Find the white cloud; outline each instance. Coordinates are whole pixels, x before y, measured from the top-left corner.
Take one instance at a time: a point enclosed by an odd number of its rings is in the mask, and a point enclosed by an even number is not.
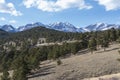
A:
[[[0,3],[5,3],[5,1],[4,0],[0,0]]]
[[[3,16],[2,18],[1,16],[0,21],[5,21],[6,20]]]
[[[93,7],[90,5],[86,4],[84,0],[58,0],[54,1],[50,0],[24,0],[23,3],[26,7],[26,8],[35,7],[43,11],[51,12],[55,12],[60,11],[71,8],[86,9],[90,9]]]
[[[14,16],[21,16],[23,14],[21,12],[16,10],[13,4],[14,3],[6,3],[5,0],[0,0],[0,13],[8,13]]]
[[[105,7],[107,11],[120,9],[120,0],[96,0],[94,1],[98,1],[99,4],[105,6]]]
[[[15,20],[10,20],[9,23],[14,24],[18,22]]]

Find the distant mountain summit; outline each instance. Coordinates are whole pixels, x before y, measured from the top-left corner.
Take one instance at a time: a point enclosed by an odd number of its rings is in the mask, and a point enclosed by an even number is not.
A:
[[[26,24],[25,26],[21,26],[16,30],[18,31],[22,31],[30,29],[36,27],[41,26],[45,26],[45,25],[39,22],[38,22],[31,24]]]
[[[0,30],[1,29],[8,32],[16,32],[16,29],[11,25],[2,25],[4,26],[0,26]]]
[[[52,29],[60,31],[69,32],[81,32],[81,31],[77,29],[79,28],[77,28],[73,25],[67,22],[58,22],[46,25],[39,22],[31,24],[26,24],[25,26],[21,26],[16,30],[18,31],[22,31],[30,29],[36,27],[41,26]]]
[[[47,25],[52,29],[53,29],[66,32],[77,32],[77,28],[73,25],[67,22],[58,22],[54,23]]]
[[[95,23],[97,24],[93,24],[88,26],[84,28],[84,30],[89,32],[92,31],[102,31],[107,30],[113,28],[118,29],[116,28],[120,28],[120,25],[112,24],[100,23]]]
[[[15,28],[11,25],[6,25],[0,26],[0,30],[1,29],[8,32],[18,32],[23,31],[36,27],[41,27],[39,26],[46,27],[47,28],[56,30],[66,32],[85,32],[98,31],[102,31],[107,30],[113,28],[117,29],[120,28],[120,25],[113,24],[99,23],[89,25],[85,27],[79,28],[78,28],[72,24],[67,22],[57,22],[53,23],[46,25],[48,24],[43,24],[39,22],[37,22],[35,23],[27,24],[23,26],[18,27],[17,29]]]

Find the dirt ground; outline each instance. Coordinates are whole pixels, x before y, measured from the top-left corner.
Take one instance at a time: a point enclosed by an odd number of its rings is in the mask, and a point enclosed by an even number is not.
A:
[[[117,74],[106,75],[98,77],[91,78],[87,78],[83,80],[120,80],[120,73],[115,73]]]
[[[70,58],[61,59],[62,63],[62,65],[58,66],[55,61],[46,61],[42,62],[40,66],[41,66],[40,70],[38,71],[37,71],[29,76],[29,80],[83,80],[81,79],[86,80],[120,80],[120,79],[112,79],[112,77],[108,78],[110,79],[96,78],[91,78],[89,77],[94,77],[106,75],[111,74],[118,73],[120,72],[120,62],[116,59],[120,58],[120,54],[118,52],[120,46],[118,45],[120,44],[113,44],[115,45],[110,45],[110,47],[105,50],[107,51],[105,51],[102,49],[101,49],[97,51],[96,51],[92,54],[86,50],[81,51],[76,55],[69,57]],[[117,74],[115,75],[119,76]],[[119,75],[120,77],[120,74]]]

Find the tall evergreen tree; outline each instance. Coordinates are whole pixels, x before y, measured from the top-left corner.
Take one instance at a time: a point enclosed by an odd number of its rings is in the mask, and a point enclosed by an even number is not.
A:
[[[117,37],[117,33],[115,29],[113,27],[110,31],[110,37],[111,41],[116,41]]]
[[[88,47],[91,52],[92,54],[93,52],[93,51],[97,49],[97,43],[95,38],[91,38],[89,41]]]
[[[27,64],[24,60],[23,58],[22,60],[19,61],[21,61],[19,66],[17,66],[19,67],[14,70],[12,79],[15,80],[28,80],[27,75],[29,72],[29,70]],[[18,63],[19,63],[19,62],[18,61]]]
[[[101,48],[102,47],[104,48],[104,52],[109,45],[109,42],[107,38],[104,36],[104,38],[102,40]]]

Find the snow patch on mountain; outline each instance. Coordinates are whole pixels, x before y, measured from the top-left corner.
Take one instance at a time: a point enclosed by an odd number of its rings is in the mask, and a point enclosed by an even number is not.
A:
[[[120,28],[120,26],[115,24],[111,24],[101,23],[95,23],[97,24],[93,24],[88,26],[83,29],[88,32],[93,31],[102,31],[107,30],[113,28],[118,29],[116,28]]]
[[[49,26],[49,28],[61,31],[68,32],[77,32],[77,28],[73,25],[67,22],[57,22],[55,23],[47,25]]]
[[[0,26],[0,30],[1,29],[8,32],[16,32],[16,29],[11,25],[2,25],[4,26]]]
[[[120,25],[113,24],[101,23],[92,24],[85,27],[80,28],[73,25],[73,24],[66,22],[56,22],[51,24],[45,25],[47,24],[43,24],[39,22],[34,23],[28,24],[27,24],[23,26],[18,27],[17,29],[15,28],[11,25],[6,25],[0,26],[0,29],[4,30],[8,32],[17,32],[26,30],[36,27],[41,27],[39,26],[45,27],[50,29],[59,30],[57,31],[71,32],[85,32],[98,31],[102,31],[107,30],[113,28],[117,29],[120,28]]]
[[[22,31],[30,29],[36,27],[41,26],[45,26],[45,25],[39,22],[35,22],[37,23],[26,24],[25,26],[21,26],[16,30],[18,31]]]

